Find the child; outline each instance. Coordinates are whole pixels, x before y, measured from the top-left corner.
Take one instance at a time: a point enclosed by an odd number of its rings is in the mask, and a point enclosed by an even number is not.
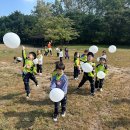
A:
[[[69,60],[69,52],[68,48],[65,48],[65,59],[67,59],[68,58]]]
[[[20,57],[14,57],[14,63],[17,63],[15,64],[22,62],[23,59]]]
[[[63,117],[65,117],[66,111],[67,96],[68,82],[67,76],[64,74],[65,65],[63,63],[59,62],[56,64],[56,69],[57,73],[53,78],[51,82],[51,89],[58,88],[59,88],[64,91],[65,95],[65,97],[59,102],[55,102],[54,105],[54,111],[53,120],[56,121],[57,121],[57,119],[59,112],[59,105],[61,102],[61,112],[62,110],[61,115]]]
[[[59,57],[60,50],[57,46],[56,50],[57,54],[57,57]]]
[[[107,59],[106,51],[104,49],[102,52],[102,56],[100,56],[106,59]]]
[[[94,68],[93,71],[89,73],[84,72],[83,78],[82,79],[77,89],[77,90],[84,85],[84,83],[88,80],[89,80],[91,88],[91,95],[94,96],[95,85],[94,87],[95,83],[94,85]],[[88,62],[91,66],[92,64],[92,67],[95,67],[95,63],[93,63],[94,55],[92,52],[89,52],[87,55],[87,64]]]
[[[106,63],[106,59],[102,57],[101,56],[99,63],[96,67],[95,72],[96,70],[96,75],[99,71],[103,71],[106,75],[108,72],[107,68],[108,68]],[[98,77],[96,77],[95,86],[96,89],[100,91],[103,91],[102,86],[103,88],[103,85],[104,79],[98,79]]]
[[[88,62],[87,61],[87,58],[88,50],[85,50],[83,55],[80,57],[80,61],[84,63]]]
[[[60,49],[59,58],[60,58],[60,62],[63,62],[63,53],[62,49]]]
[[[49,51],[46,45],[45,48],[45,52],[44,56],[48,56]]]
[[[80,57],[78,52],[75,52],[74,57],[74,79],[77,80],[78,80],[78,76],[80,73],[80,58],[78,57]]]
[[[42,69],[43,61],[43,56],[41,50],[37,50],[37,57],[38,61],[37,68],[37,72],[41,77],[42,73]]]
[[[26,56],[25,47],[23,46],[22,54],[24,62],[23,73],[23,79],[25,87],[26,95],[27,100],[30,96],[30,92],[29,79],[33,80],[35,83],[37,87],[39,87],[38,84],[38,82],[35,77],[34,74],[37,74],[35,65],[34,65],[33,61],[36,57],[36,54],[33,52],[29,52],[29,54],[30,55]]]

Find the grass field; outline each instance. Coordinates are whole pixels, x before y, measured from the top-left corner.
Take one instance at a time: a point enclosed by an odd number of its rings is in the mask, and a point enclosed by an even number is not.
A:
[[[34,84],[30,81],[31,91],[31,98],[27,101],[25,97],[24,87],[20,73],[21,68],[22,64],[13,64],[13,56],[21,56],[21,48],[13,50],[7,48],[3,45],[0,45],[0,130],[130,130],[130,49],[119,49],[115,54],[109,54],[107,51],[108,59],[109,73],[105,80],[104,89],[102,93],[96,91],[96,95],[92,98],[89,94],[89,85],[90,84],[86,83],[77,94],[73,93],[74,89],[79,85],[80,80],[77,81],[73,80],[73,55],[75,51],[82,53],[85,48],[89,48],[86,46],[76,46],[68,47],[70,52],[71,60],[64,60],[66,67],[65,73],[66,73],[69,79],[69,89],[68,96],[67,113],[65,118],[59,117],[58,123],[54,123],[52,119],[53,109],[53,104],[48,97],[50,81],[49,79],[54,68],[54,62],[58,60],[55,52],[53,57],[44,57],[44,65],[43,69],[44,71],[42,77],[37,77],[40,85],[40,88],[36,90]],[[95,59],[100,55],[102,50],[108,48],[100,48],[99,54],[96,54]],[[27,51],[37,50],[32,48],[31,48],[27,48]],[[80,79],[83,78],[81,74]]]

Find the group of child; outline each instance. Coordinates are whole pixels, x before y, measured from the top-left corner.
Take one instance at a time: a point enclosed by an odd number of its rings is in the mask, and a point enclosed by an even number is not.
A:
[[[95,89],[101,91],[103,91],[102,86],[103,88],[103,83],[104,79],[100,79],[97,77],[97,73],[100,71],[103,71],[106,75],[108,71],[107,67],[108,69],[107,64],[107,60],[106,51],[104,51],[102,52],[102,56],[100,57],[99,64],[96,65],[93,61],[94,57],[94,54],[93,53],[88,51],[89,50],[85,50],[83,56],[82,54],[81,58],[78,52],[75,52],[74,57],[74,79],[77,80],[78,80],[78,77],[82,70],[81,65],[82,64],[86,63],[90,64],[93,68],[93,71],[91,72],[86,73],[85,71],[83,77],[76,90],[80,90],[78,89],[83,86],[86,81],[89,81],[90,83],[91,91],[91,95],[94,96]]]
[[[94,96],[95,89],[102,91],[102,88],[104,79],[100,79],[97,77],[97,73],[100,71],[102,71],[106,73],[106,75],[108,71],[107,70],[106,57],[106,53],[104,50],[103,52],[98,65],[96,66],[97,65],[93,62],[94,56],[94,54],[93,53],[88,51],[89,50],[85,50],[83,55],[79,56],[81,55],[77,52],[75,52],[74,57],[74,79],[77,80],[79,75],[82,71],[81,67],[81,63],[88,63],[93,67],[93,71],[88,73],[84,72],[83,77],[76,90],[77,91],[82,87],[87,80],[90,82],[91,91],[91,95]],[[43,57],[41,51],[39,50],[37,51],[37,55],[33,52],[29,52],[28,56],[27,57],[26,53],[24,45],[22,50],[23,62],[23,73],[22,75],[26,93],[27,100],[30,96],[30,92],[29,79],[33,80],[36,85],[36,87],[39,87],[38,82],[34,75],[40,73],[41,75],[42,71]],[[53,120],[56,121],[59,114],[59,106],[61,103],[61,116],[64,117],[65,117],[66,111],[67,95],[68,85],[68,79],[66,75],[64,74],[65,66],[61,57],[60,57],[60,61],[56,62],[56,66],[54,71],[52,75],[51,82],[51,86],[50,84],[51,89],[58,88],[59,88],[63,91],[65,95],[63,99],[59,102],[55,102],[54,105],[54,109]],[[65,49],[65,58],[67,58],[69,59],[68,49],[66,47]],[[37,58],[38,60],[37,68],[36,70],[36,66],[33,61]],[[60,56],[60,53],[59,54],[58,56]],[[59,50],[62,51],[62,49]]]

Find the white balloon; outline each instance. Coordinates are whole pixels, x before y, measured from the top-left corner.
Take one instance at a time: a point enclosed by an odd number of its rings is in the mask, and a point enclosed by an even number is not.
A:
[[[10,33],[6,33],[3,38],[3,41],[6,46],[10,48],[18,48],[19,47],[21,42],[20,37],[16,34],[12,32],[8,32]]]
[[[89,73],[87,72],[92,72],[93,68],[89,63],[83,63],[85,64],[81,64],[82,69],[83,71]]]
[[[97,60],[98,63],[100,61],[100,57],[98,57]]]
[[[33,62],[35,65],[38,64],[38,59],[37,58],[33,60]]]
[[[97,74],[97,77],[100,79],[104,79],[106,75],[103,71],[99,71]]]
[[[58,49],[60,48],[56,48],[56,51],[60,50]]]
[[[117,49],[115,45],[111,45],[110,47],[109,45],[108,51],[111,53],[115,53]]]
[[[58,88],[53,88],[55,89],[52,89],[49,95],[50,99],[54,102],[58,102],[62,100],[63,99],[65,95],[63,91],[62,90]]]
[[[94,54],[98,52],[98,47],[94,45],[89,48],[89,52],[95,53]]]

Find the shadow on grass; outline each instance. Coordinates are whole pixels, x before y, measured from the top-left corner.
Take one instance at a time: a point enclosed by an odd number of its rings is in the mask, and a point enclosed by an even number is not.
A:
[[[52,105],[53,104],[50,100],[49,98],[43,99],[45,100],[37,101],[31,100],[27,100],[23,97],[20,98],[20,99],[15,102],[16,103],[27,104],[32,106],[36,105],[34,106],[39,106]]]
[[[84,87],[82,87],[78,90],[75,89],[78,87],[72,86],[70,88],[69,86],[68,94],[71,95],[71,94],[74,95],[89,96],[90,94],[90,90],[88,88]]]
[[[52,114],[50,111],[49,113],[42,110],[33,110],[35,111],[23,112],[14,112],[12,111],[4,113],[4,115],[6,118],[10,118],[14,117],[18,118],[18,121],[16,125],[15,126],[16,129],[24,128],[22,129],[28,129],[32,127],[34,123],[36,118],[41,117],[45,117],[43,118],[48,117],[50,117],[50,119]]]
[[[66,72],[64,73],[68,76],[73,76],[73,72]]]
[[[117,99],[109,102],[115,105],[121,104],[124,103],[130,104],[130,99],[124,98],[123,98],[119,100]]]
[[[106,125],[112,129],[116,129],[117,128],[122,127],[127,129],[130,128],[130,117],[129,119],[124,117],[123,119],[123,117],[121,118],[116,119],[113,121],[108,121],[107,120]]]
[[[0,96],[0,100],[11,100],[17,97],[18,96],[22,95],[24,93],[12,93],[8,94],[4,96]]]

